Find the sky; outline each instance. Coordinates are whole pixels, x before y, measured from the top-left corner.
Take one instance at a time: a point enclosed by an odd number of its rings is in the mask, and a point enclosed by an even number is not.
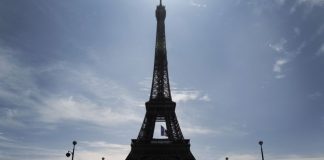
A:
[[[166,25],[166,35],[172,99],[177,103],[176,113],[184,136],[191,140],[191,150],[196,159],[213,160],[223,160],[226,156],[231,160],[261,160],[259,141],[264,140],[263,146],[265,159],[288,160],[324,160],[324,97],[324,0],[163,0],[167,10]],[[149,100],[153,67],[156,27],[155,10],[159,0],[30,0],[26,1],[12,0],[0,0],[0,160],[30,159],[35,160],[66,160],[65,153],[72,150],[72,141],[77,140],[75,160],[101,159],[118,160],[125,159],[130,150],[131,139],[137,138],[145,113],[144,103]]]

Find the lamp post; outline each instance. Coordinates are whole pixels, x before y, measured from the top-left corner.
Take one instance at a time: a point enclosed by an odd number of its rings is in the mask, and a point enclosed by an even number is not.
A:
[[[74,141],[72,142],[73,146],[73,151],[71,152],[72,151],[68,151],[66,154],[67,157],[70,157],[72,153],[72,160],[74,160],[74,156],[75,146],[77,143],[77,141]]]
[[[262,145],[263,145],[263,141],[259,141],[259,146],[260,144],[261,150],[262,160],[264,160],[263,150]]]

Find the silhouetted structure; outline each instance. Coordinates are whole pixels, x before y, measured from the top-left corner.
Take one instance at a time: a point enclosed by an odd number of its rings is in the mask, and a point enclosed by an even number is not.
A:
[[[263,141],[259,141],[259,146],[260,144],[261,150],[262,160],[264,160],[263,149],[262,144],[263,146]]]
[[[175,112],[176,103],[172,101],[168,74],[166,45],[165,34],[165,25],[166,11],[160,0],[160,5],[158,5],[156,10],[157,26],[155,56],[154,67],[150,100],[145,103],[146,107],[146,114],[137,139],[132,139],[131,150],[126,160],[195,160],[195,159],[190,150],[190,140],[183,137]],[[167,139],[154,139],[153,137],[155,125],[156,122],[165,122],[167,128],[166,132],[168,137]]]
[[[69,150],[66,154],[66,157],[70,157],[72,153],[72,160],[74,160],[75,146],[77,143],[77,141],[73,141],[72,144],[73,144],[73,148],[72,152],[70,151]]]

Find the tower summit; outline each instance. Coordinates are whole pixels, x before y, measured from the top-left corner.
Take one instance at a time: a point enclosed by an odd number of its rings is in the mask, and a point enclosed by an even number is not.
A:
[[[167,53],[166,48],[165,27],[165,23],[166,13],[165,6],[162,5],[162,0],[160,0],[160,4],[161,5],[157,6],[156,12],[157,26],[156,39],[155,54],[154,67],[152,83],[150,98],[150,101],[171,101],[171,95],[169,81],[168,72]]]
[[[156,7],[157,30],[156,35],[155,54],[153,74],[151,93],[149,101],[145,103],[146,107],[146,113],[139,133],[137,139],[132,139],[131,151],[125,160],[195,160],[195,159],[190,150],[190,139],[184,139],[175,113],[176,103],[172,101],[168,73],[167,53],[166,49],[165,26],[166,11],[164,6],[162,4],[162,0],[160,0],[160,4]],[[154,131],[156,122],[165,122],[167,139],[157,139],[153,138]]]

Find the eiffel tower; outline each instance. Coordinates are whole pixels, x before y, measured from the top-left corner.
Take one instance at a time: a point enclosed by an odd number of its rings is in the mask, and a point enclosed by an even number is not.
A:
[[[175,112],[176,103],[172,101],[168,74],[166,45],[165,32],[165,24],[166,12],[165,7],[160,0],[160,4],[158,5],[156,10],[157,28],[156,38],[155,57],[151,92],[149,101],[145,103],[146,107],[146,114],[139,133],[137,139],[132,139],[131,147],[131,151],[125,160],[195,160],[195,159],[190,150],[190,140],[183,137]],[[166,129],[167,139],[157,139],[153,138],[154,130],[156,122],[166,122]]]

